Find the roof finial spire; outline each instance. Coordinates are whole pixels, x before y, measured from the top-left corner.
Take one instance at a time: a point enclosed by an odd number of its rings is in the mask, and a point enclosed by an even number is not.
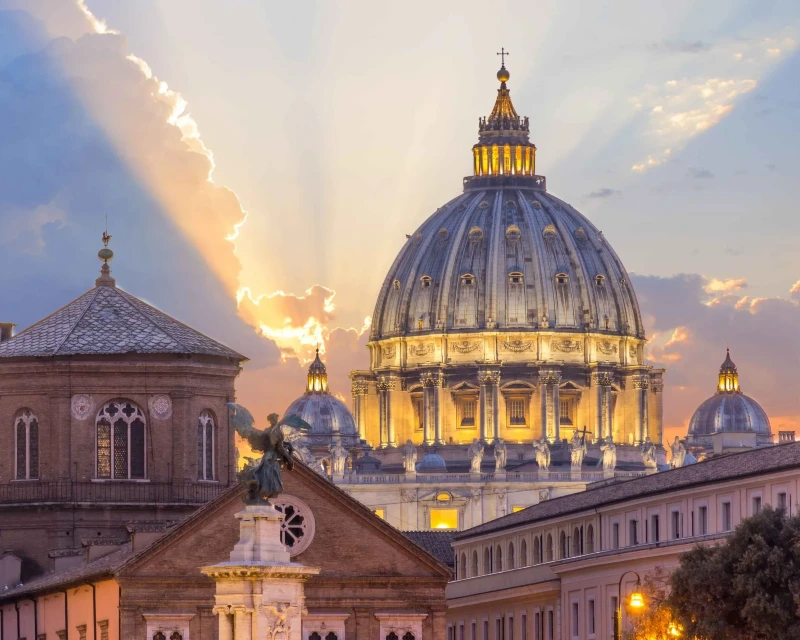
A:
[[[501,56],[501,69],[498,71],[497,76],[498,80],[502,83],[502,87],[505,87],[505,83],[510,79],[510,74],[505,67],[504,62],[504,57],[510,55],[510,53],[505,51],[501,46],[501,51],[496,54]]]
[[[501,57],[501,66],[505,67],[504,66],[504,58],[506,55],[510,55],[510,53],[505,51],[503,47],[501,47],[501,52],[499,52],[495,55],[500,55]]]
[[[105,247],[98,252],[98,257],[103,263],[101,270],[101,276],[96,281],[96,286],[115,286],[115,280],[110,276],[111,271],[108,263],[113,259],[114,255],[113,251],[108,248],[108,244],[112,237],[108,232],[107,214],[106,216],[106,226],[102,236],[102,241],[104,246]]]

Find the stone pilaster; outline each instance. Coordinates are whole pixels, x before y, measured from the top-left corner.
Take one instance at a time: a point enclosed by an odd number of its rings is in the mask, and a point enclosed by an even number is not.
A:
[[[546,426],[545,432],[547,437],[551,442],[560,440],[560,409],[559,386],[561,379],[561,371],[557,369],[542,369],[539,374],[540,388],[542,389],[543,401],[545,405],[543,416]]]
[[[644,441],[646,433],[648,420],[647,419],[647,397],[649,384],[649,380],[647,376],[638,376],[633,380],[636,402],[635,444],[639,445]]]
[[[396,440],[395,427],[392,412],[392,393],[396,387],[396,378],[389,376],[380,376],[376,386],[379,394],[380,416],[380,447],[383,448],[396,446]]]
[[[656,444],[663,445],[663,383],[659,380],[653,380],[650,384],[650,390],[652,394],[652,406],[651,410],[654,424],[649,425],[651,429],[654,433],[651,437]]]
[[[482,442],[495,442],[499,436],[499,393],[500,371],[496,369],[483,369],[478,371],[478,380],[480,387],[480,434]]]
[[[351,392],[353,397],[354,415],[360,439],[365,441],[367,437],[366,428],[366,398],[368,391],[368,383],[363,380],[353,380],[351,384]]]
[[[443,444],[442,405],[442,389],[444,380],[441,372],[429,372],[420,373],[420,380],[423,386],[423,432],[424,444]]]

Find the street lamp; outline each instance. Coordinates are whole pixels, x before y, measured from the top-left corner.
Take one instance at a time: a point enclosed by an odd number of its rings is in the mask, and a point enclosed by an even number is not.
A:
[[[669,627],[668,631],[671,636],[676,637],[680,637],[681,633],[681,627],[680,627],[674,622],[672,622]]]
[[[641,579],[638,573],[634,571],[627,571],[621,575],[619,583],[619,594],[617,611],[615,613],[615,625],[614,636],[615,640],[621,640],[622,628],[622,583],[626,575],[630,573],[634,574],[637,579],[635,587],[630,596],[629,605],[632,609],[639,610],[645,606],[644,596],[641,591]]]

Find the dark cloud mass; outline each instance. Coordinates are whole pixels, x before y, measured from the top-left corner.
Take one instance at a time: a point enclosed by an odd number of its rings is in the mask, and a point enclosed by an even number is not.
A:
[[[609,188],[602,188],[587,194],[587,198],[597,199],[608,198],[614,196],[621,195],[621,191],[615,189]]]

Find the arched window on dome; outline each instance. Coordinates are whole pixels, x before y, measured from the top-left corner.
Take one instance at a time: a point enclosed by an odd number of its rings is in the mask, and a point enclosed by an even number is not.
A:
[[[197,453],[198,479],[203,480],[210,481],[215,479],[214,469],[215,439],[215,421],[214,414],[209,410],[204,410],[200,415],[198,419],[197,432]]]
[[[605,282],[605,276],[601,274],[597,274],[595,277],[595,283],[597,287],[601,287],[604,286]]]
[[[466,273],[461,276],[461,284],[465,286],[471,286],[475,284],[475,276],[470,273]]]
[[[37,416],[29,408],[23,408],[16,413],[14,419],[16,457],[16,468],[15,479],[20,480],[38,479],[39,475],[39,449],[38,436],[39,424]]]
[[[555,275],[555,281],[556,285],[562,286],[566,286],[569,282],[569,278],[568,274],[562,272]]]
[[[509,280],[510,284],[515,285],[523,285],[523,274],[518,271],[513,271],[509,273]]]
[[[108,402],[98,413],[96,421],[96,477],[102,479],[145,479],[146,422],[144,413],[134,402],[121,399]]]
[[[425,275],[420,278],[421,287],[425,288],[429,288],[430,287],[432,283],[432,278],[429,276]]]
[[[392,284],[394,290],[399,290],[401,284],[399,280],[395,279]]]
[[[471,577],[475,577],[479,575],[479,563],[478,554],[477,550],[473,550],[472,556]]]

